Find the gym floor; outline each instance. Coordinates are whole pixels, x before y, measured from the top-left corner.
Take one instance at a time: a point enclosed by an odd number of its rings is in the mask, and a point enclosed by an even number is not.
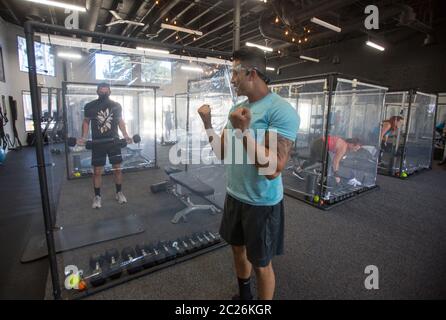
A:
[[[403,180],[378,175],[379,190],[327,211],[321,211],[292,198],[285,197],[286,217],[285,254],[274,259],[277,286],[275,299],[445,299],[446,295],[446,213],[444,209],[444,189],[446,185],[446,171],[437,166],[431,171],[426,171]],[[6,244],[0,266],[2,275],[0,297],[6,299],[52,299],[47,259],[25,264],[20,263],[21,256],[30,236],[43,230],[39,188],[36,170],[30,168],[35,162],[35,153],[33,148],[25,148],[19,152],[11,152],[0,172],[0,189],[7,202],[2,205],[0,231],[2,243]],[[238,289],[233,271],[230,248],[225,247],[93,295],[87,299],[229,299]],[[364,285],[364,270],[369,264],[379,267],[380,279],[379,290],[365,290]],[[66,183],[62,160],[56,160],[61,179],[54,179],[54,188],[63,185],[59,207],[73,194],[65,191]],[[89,181],[80,179],[74,183],[85,185],[76,196],[87,198],[90,204]],[[112,241],[114,245],[135,244],[141,235]],[[86,257],[93,248],[71,251],[73,257]],[[194,220],[209,219],[208,215],[195,213],[189,226],[195,226]],[[219,215],[213,220],[209,220],[208,228],[218,227]],[[59,262],[66,262],[71,253],[59,254]],[[167,200],[162,205],[170,205],[169,210],[178,205]],[[94,248],[107,248],[110,243],[94,245]],[[64,215],[68,221],[74,221],[73,215]],[[132,178],[133,173],[126,176],[127,181]],[[154,215],[146,221],[153,221]]]

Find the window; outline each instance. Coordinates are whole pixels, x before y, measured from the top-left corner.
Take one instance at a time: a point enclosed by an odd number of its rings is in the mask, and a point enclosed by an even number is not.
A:
[[[37,73],[40,74],[50,76],[55,76],[55,62],[54,55],[52,52],[51,46],[38,42],[34,42],[34,46],[36,61],[36,65]],[[28,63],[27,53],[26,40],[24,37],[18,36],[18,49],[19,63],[20,71],[27,72],[29,68]]]
[[[132,80],[132,65],[130,57],[122,56],[107,54],[102,54],[96,53],[95,56],[96,80],[101,80],[127,81]]]
[[[159,84],[170,84],[172,80],[172,75],[171,62],[165,61],[153,60],[147,59],[143,59],[141,63],[141,81],[144,82]]]
[[[34,131],[34,127],[32,107],[31,100],[30,91],[23,91],[22,94],[24,112],[25,128],[26,132]],[[46,125],[45,118],[52,115],[48,115],[48,93],[43,93],[42,91],[41,96],[41,101],[42,117],[43,117],[41,125],[42,129],[44,129]],[[52,95],[52,103],[51,101],[52,109],[53,114],[57,108],[57,97],[54,92]],[[50,131],[54,126],[53,122],[49,127]]]

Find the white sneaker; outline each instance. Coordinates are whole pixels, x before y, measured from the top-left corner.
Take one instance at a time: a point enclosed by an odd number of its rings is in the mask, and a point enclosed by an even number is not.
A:
[[[119,204],[127,203],[127,199],[126,198],[121,191],[119,192],[117,192],[116,195],[116,200],[117,200]]]
[[[95,196],[93,200],[92,208],[101,208],[101,196]]]

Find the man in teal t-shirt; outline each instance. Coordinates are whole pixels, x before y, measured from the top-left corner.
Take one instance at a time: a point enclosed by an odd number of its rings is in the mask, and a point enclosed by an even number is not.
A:
[[[283,254],[284,220],[283,191],[281,172],[285,167],[300,124],[299,117],[291,105],[279,96],[269,91],[267,84],[265,57],[256,49],[247,48],[235,52],[234,56],[232,82],[239,96],[247,96],[248,100],[233,107],[229,113],[227,126],[220,137],[212,128],[210,105],[204,105],[198,110],[203,122],[213,149],[217,157],[224,160],[227,180],[227,193],[220,231],[221,236],[232,246],[240,293],[235,298],[246,300],[252,299],[250,279],[253,268],[257,278],[259,299],[273,299],[275,285],[275,278],[271,261],[274,255]]]

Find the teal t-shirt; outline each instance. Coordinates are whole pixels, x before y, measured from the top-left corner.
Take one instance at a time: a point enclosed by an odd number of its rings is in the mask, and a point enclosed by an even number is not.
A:
[[[247,162],[247,155],[239,139],[235,138],[233,130],[228,130],[226,140],[231,139],[233,144],[227,144],[234,150],[243,150],[243,163],[238,165],[236,161],[237,155],[231,154],[232,161],[230,164],[225,163],[226,176],[227,180],[227,193],[240,201],[251,205],[266,206],[271,206],[280,202],[283,198],[283,187],[281,175],[271,180],[267,179],[264,175],[260,175],[255,165]],[[230,111],[231,112],[240,107],[250,108],[251,114],[250,130],[257,143],[264,143],[264,132],[269,131],[273,131],[285,138],[295,142],[297,133],[300,123],[300,119],[295,110],[288,102],[275,93],[270,93],[260,100],[253,103],[243,102],[234,106]],[[227,129],[234,129],[228,118]]]

